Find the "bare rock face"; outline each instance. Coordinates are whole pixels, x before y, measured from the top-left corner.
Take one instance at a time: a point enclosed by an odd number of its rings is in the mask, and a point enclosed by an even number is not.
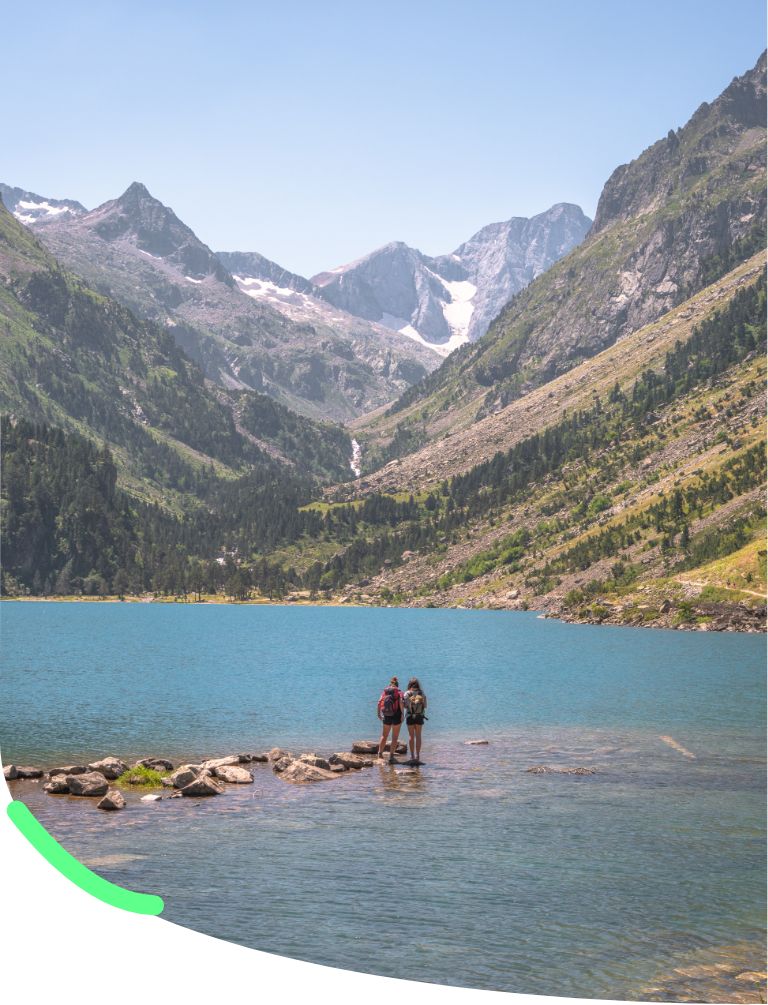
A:
[[[364,757],[358,754],[341,752],[336,752],[327,759],[332,770],[334,766],[340,765],[346,769],[361,769],[365,767],[371,767],[374,761],[370,758]]]
[[[243,767],[230,765],[221,765],[213,768],[213,775],[220,780],[232,784],[248,784],[253,783],[253,776],[251,772]]]
[[[544,765],[537,765],[526,769],[527,773],[538,774],[557,774],[577,776],[584,776],[597,774],[596,768],[582,766],[574,767],[555,767]]]
[[[300,784],[333,779],[337,777],[337,773],[307,763],[301,760],[293,760],[280,774],[280,778],[285,781],[295,784]]]
[[[6,781],[14,780],[18,778],[18,770],[16,766],[12,764],[3,767],[3,771],[4,777]]]
[[[330,767],[328,760],[319,756],[314,753],[304,753],[297,759],[305,763],[328,771]]]
[[[103,774],[97,771],[91,771],[83,774],[75,775],[68,775],[64,777],[69,790],[73,795],[94,797],[106,795],[109,786],[107,780]]]
[[[179,790],[183,796],[210,796],[222,794],[224,790],[222,784],[214,778],[208,775],[202,775]]]
[[[106,778],[110,780],[116,779],[129,770],[128,766],[125,762],[114,756],[109,756],[101,760],[88,764],[88,770],[91,772],[99,772]]]
[[[32,767],[26,767],[18,766],[16,769],[16,777],[19,779],[37,779],[42,777],[44,773],[43,770]]]
[[[109,789],[104,797],[97,803],[97,808],[110,811],[123,809],[126,805],[126,801],[122,794],[117,789]]]
[[[143,767],[160,772],[165,771],[173,771],[174,767],[173,763],[171,761],[164,758],[151,758],[145,758],[136,762],[135,767]]]
[[[50,794],[64,794],[69,792],[69,786],[65,775],[59,774],[51,777],[49,781],[44,784],[43,789]]]

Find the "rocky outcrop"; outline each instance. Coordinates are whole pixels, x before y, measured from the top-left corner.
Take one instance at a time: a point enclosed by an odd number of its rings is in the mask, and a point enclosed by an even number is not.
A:
[[[98,761],[88,764],[88,772],[100,772],[107,779],[112,780],[116,779],[129,770],[128,765],[123,761],[113,756],[109,756]]]
[[[251,772],[245,768],[233,765],[221,765],[213,767],[213,773],[214,777],[222,781],[232,784],[248,784],[253,783],[253,776]]]
[[[102,773],[95,771],[91,771],[83,774],[64,776],[69,792],[74,795],[91,797],[102,796],[106,794],[109,788],[107,780]]]
[[[108,789],[106,795],[101,799],[97,805],[98,809],[110,811],[114,811],[122,809],[126,807],[126,801],[122,794],[117,789]]]

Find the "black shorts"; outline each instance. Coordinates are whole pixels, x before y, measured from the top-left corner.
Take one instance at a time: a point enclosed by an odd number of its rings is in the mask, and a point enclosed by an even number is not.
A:
[[[398,725],[402,724],[402,713],[397,713],[396,715],[384,716],[383,721],[384,725]]]
[[[421,715],[408,715],[405,723],[409,726],[416,725],[423,725],[425,716]]]

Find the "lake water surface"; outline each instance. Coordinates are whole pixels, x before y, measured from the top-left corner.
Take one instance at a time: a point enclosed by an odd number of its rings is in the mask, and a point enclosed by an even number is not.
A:
[[[314,786],[290,787],[263,765],[254,765],[255,785],[234,787],[213,800],[131,801],[123,813],[101,814],[90,800],[46,796],[37,783],[12,783],[12,791],[70,851],[115,883],[163,895],[168,920],[256,948],[329,965],[419,980],[530,993],[630,998],[689,956],[732,945],[760,948],[765,907],[765,689],[763,637],[567,625],[525,613],[291,607],[32,603],[2,605],[3,674],[0,731],[3,761],[48,766],[114,753],[125,758],[158,755],[178,760],[279,746],[328,753],[377,734],[376,699],[391,675],[419,675],[430,702],[422,769],[377,767]],[[526,773],[536,765],[595,767],[598,773],[582,777]],[[688,758],[659,737],[669,737],[695,756]],[[481,737],[489,746],[466,746],[464,740]]]

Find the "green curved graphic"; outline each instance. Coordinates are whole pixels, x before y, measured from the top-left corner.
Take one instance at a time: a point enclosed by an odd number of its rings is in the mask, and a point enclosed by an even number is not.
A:
[[[46,830],[24,803],[14,800],[7,805],[8,816],[20,831],[40,854],[69,880],[86,892],[108,904],[121,909],[144,915],[158,915],[164,910],[164,902],[160,896],[135,892],[114,884],[94,873],[65,850]]]

